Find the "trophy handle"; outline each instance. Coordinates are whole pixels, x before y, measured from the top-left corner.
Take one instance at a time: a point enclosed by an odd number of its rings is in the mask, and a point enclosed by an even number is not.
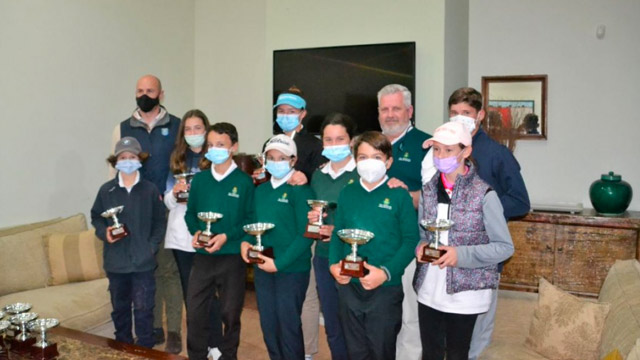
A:
[[[211,222],[209,221],[207,221],[206,232],[207,234],[211,234]]]
[[[114,225],[115,228],[119,228],[120,226],[120,224],[116,214],[114,213],[112,217],[113,217]]]
[[[351,245],[352,251],[351,255],[353,260],[356,261],[357,257],[357,246],[358,246],[356,242],[353,242]]]
[[[261,242],[261,234],[257,234],[256,237],[256,246],[260,248],[262,247]]]

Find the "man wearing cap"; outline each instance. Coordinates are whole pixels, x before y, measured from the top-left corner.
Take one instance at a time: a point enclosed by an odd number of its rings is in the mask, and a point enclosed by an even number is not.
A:
[[[149,158],[140,170],[141,176],[155,184],[162,195],[165,191],[167,179],[170,173],[170,156],[173,150],[180,123],[180,119],[168,113],[166,109],[160,104],[164,97],[164,92],[160,81],[155,75],[145,75],[139,79],[136,85],[136,101],[137,107],[131,116],[115,127],[113,134],[114,143],[122,137],[130,136],[137,139],[141,146],[143,151],[149,154]],[[158,268],[155,273],[157,285],[155,317],[154,334],[157,343],[164,343],[164,332],[162,328],[162,304],[166,302],[168,331],[170,335],[166,350],[175,353],[181,351],[181,339],[180,334],[181,328],[182,298],[178,272],[172,252],[163,248],[158,252]]]
[[[131,137],[125,137],[116,142],[114,154],[108,158],[108,162],[118,171],[116,176],[101,186],[91,209],[91,222],[95,229],[96,236],[104,242],[104,269],[109,280],[109,290],[113,307],[112,318],[115,328],[116,340],[127,343],[133,344],[132,328],[132,304],[138,345],[151,348],[155,343],[152,335],[155,286],[154,273],[156,262],[154,255],[163,239],[166,227],[166,210],[160,198],[160,194],[155,185],[141,177],[139,169],[148,158],[148,154],[143,153],[138,141]],[[127,235],[118,239],[111,235],[113,221],[102,216],[104,211],[123,205],[122,211],[117,214],[119,222],[127,227]]]
[[[379,123],[383,133],[393,145],[392,152],[393,162],[388,172],[389,177],[398,179],[406,184],[413,200],[414,209],[418,207],[422,183],[421,174],[421,162],[427,152],[422,147],[422,143],[432,136],[415,128],[411,123],[413,112],[411,101],[411,93],[406,87],[396,84],[391,84],[382,88],[377,94],[378,102]],[[397,358],[415,360],[421,357],[421,347],[419,339],[418,309],[416,295],[411,285],[416,266],[414,261],[409,263],[402,278],[404,294],[403,304],[402,325],[397,341]]]

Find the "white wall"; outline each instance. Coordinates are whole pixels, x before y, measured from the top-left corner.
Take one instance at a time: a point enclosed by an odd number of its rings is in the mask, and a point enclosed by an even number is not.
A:
[[[638,162],[640,125],[640,116],[636,108],[640,94],[640,43],[637,38],[640,33],[640,0],[622,0],[611,2],[596,0],[534,0],[522,1],[500,0],[470,1],[469,50],[469,84],[480,89],[482,76],[505,75],[548,74],[548,141],[518,141],[515,153],[522,167],[522,171],[532,202],[556,203],[561,202],[582,202],[585,207],[591,207],[588,194],[589,185],[603,173],[613,170],[634,187],[636,193],[629,210],[640,210],[640,167]],[[605,24],[607,28],[605,39],[599,40],[594,36],[597,24]]]
[[[0,209],[0,227],[89,211],[99,186],[107,180],[107,170],[104,159],[111,153],[111,132],[116,124],[131,114],[135,107],[135,83],[142,74],[153,73],[160,77],[165,89],[165,104],[169,111],[179,116],[192,106],[194,99],[194,2],[163,0],[121,0],[99,1],[69,0],[38,0],[22,1],[0,0],[0,149],[0,187],[2,194]]]

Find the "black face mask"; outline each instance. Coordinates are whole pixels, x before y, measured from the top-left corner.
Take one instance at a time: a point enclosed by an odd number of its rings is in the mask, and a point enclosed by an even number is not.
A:
[[[145,113],[150,111],[156,106],[159,104],[159,97],[155,98],[152,98],[145,94],[141,96],[136,98],[136,102],[141,111],[145,112]]]

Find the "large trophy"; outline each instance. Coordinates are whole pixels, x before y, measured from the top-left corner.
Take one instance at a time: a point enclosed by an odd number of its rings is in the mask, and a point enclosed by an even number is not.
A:
[[[33,358],[41,360],[47,360],[52,359],[58,356],[57,345],[56,343],[50,343],[47,338],[46,331],[54,327],[59,325],[59,320],[51,318],[47,318],[45,319],[38,319],[30,322],[28,325],[29,330],[35,332],[39,332],[38,341],[31,347],[31,354]]]
[[[260,264],[264,263],[264,260],[259,258],[259,254],[272,258],[274,259],[273,248],[263,248],[261,241],[261,235],[267,231],[275,227],[275,225],[271,223],[255,223],[251,224],[248,224],[243,227],[244,231],[251,235],[256,236],[256,245],[254,245],[250,248],[248,250],[247,256],[250,263],[256,263]]]
[[[318,220],[307,225],[306,230],[304,234],[305,237],[317,240],[324,240],[328,238],[320,234],[320,229],[323,224],[323,216],[326,210],[329,206],[329,202],[322,200],[307,200],[308,205],[313,209],[319,208],[320,212]]]
[[[338,237],[344,242],[351,245],[352,252],[342,260],[342,264],[340,274],[353,277],[364,277],[368,272],[365,268],[363,262],[365,260],[357,255],[357,249],[358,245],[363,245],[367,243],[375,236],[374,233],[365,230],[355,229],[342,229],[337,232]]]
[[[124,206],[119,206],[106,210],[100,215],[105,218],[112,218],[113,222],[113,226],[111,227],[110,234],[113,240],[115,241],[123,238],[130,234],[126,225],[119,223],[117,215],[124,210]]]
[[[20,327],[20,333],[16,336],[10,340],[11,351],[19,353],[26,353],[30,352],[31,346],[35,344],[36,340],[27,330],[27,324],[37,318],[39,314],[32,312],[23,312],[10,317],[9,320],[12,324]]]
[[[183,183],[189,184],[191,179],[195,175],[192,173],[182,173],[178,174],[174,174],[174,178],[179,182],[185,182]],[[182,190],[184,191],[179,191],[176,195],[176,199],[178,203],[184,203],[188,202],[189,194],[189,190]]]
[[[211,223],[214,223],[218,220],[224,216],[220,213],[210,212],[199,212],[197,215],[198,218],[206,223],[206,230],[200,233],[197,239],[198,243],[203,246],[208,246],[209,241],[218,234],[211,232]]]
[[[261,166],[259,169],[260,172],[258,174],[254,179],[254,183],[256,186],[261,184],[269,180],[270,177],[266,171],[266,156],[263,152],[262,154],[256,156],[256,159]]]
[[[431,243],[425,246],[423,249],[420,260],[426,262],[432,262],[438,259],[445,254],[446,250],[439,249],[439,242],[440,232],[448,230],[454,225],[454,222],[448,219],[438,219],[434,220],[421,220],[420,225],[426,230],[434,233],[434,242]]]

